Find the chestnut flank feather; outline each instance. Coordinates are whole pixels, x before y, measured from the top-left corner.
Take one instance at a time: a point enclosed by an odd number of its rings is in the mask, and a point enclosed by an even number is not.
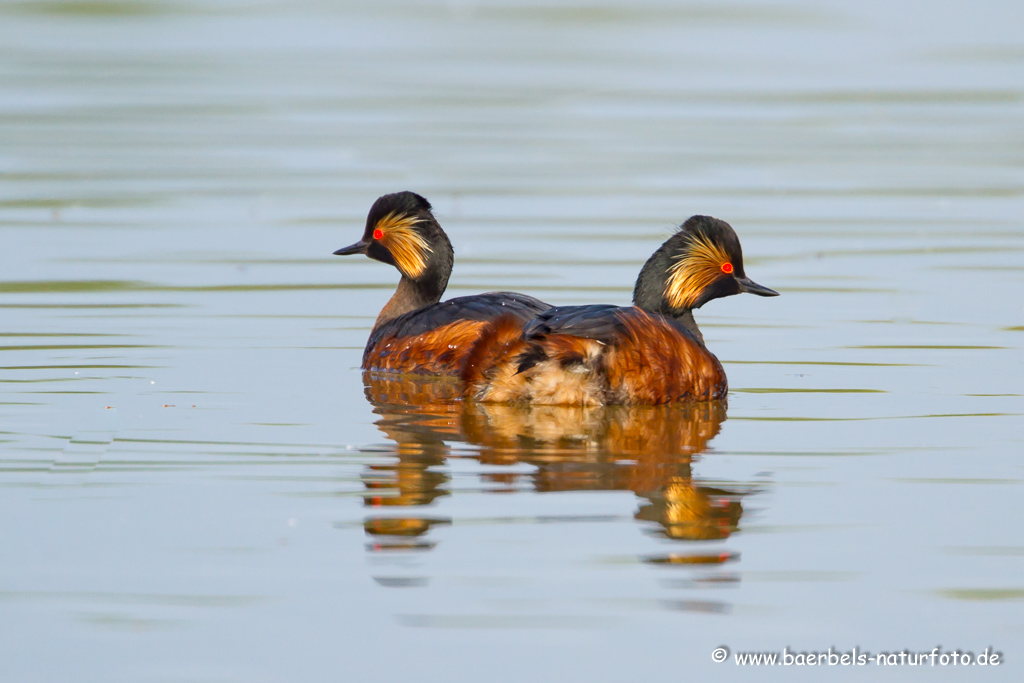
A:
[[[398,337],[394,335],[384,335],[365,356],[364,367],[369,370],[386,370],[404,372],[449,375],[457,374],[465,359],[486,323],[482,321],[461,320],[415,336]]]

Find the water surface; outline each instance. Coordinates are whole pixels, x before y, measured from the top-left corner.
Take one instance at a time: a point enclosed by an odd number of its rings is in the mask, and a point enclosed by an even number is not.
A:
[[[711,661],[710,650],[930,650],[1002,650],[1006,665],[976,672],[889,670],[888,676],[1017,680],[1024,651],[1022,491],[1024,300],[1024,115],[1022,11],[1015,3],[630,4],[102,2],[7,2],[0,5],[0,593],[0,656],[6,681],[319,681],[361,677],[508,681],[574,678],[613,681],[716,675],[788,679],[786,668],[747,671]],[[710,303],[696,317],[730,377],[729,402],[695,407],[531,410],[461,404],[444,383],[384,384],[357,369],[369,328],[397,280],[393,268],[330,252],[357,239],[374,198],[404,188],[426,194],[457,249],[451,295],[510,288],[556,303],[626,303],[644,259],[691,213],[717,215],[737,227],[750,277],[783,293],[776,300],[740,296]],[[859,681],[874,671],[836,667],[827,675]]]

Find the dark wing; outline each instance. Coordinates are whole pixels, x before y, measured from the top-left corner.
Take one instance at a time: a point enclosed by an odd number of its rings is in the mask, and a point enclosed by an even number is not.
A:
[[[492,292],[481,294],[454,298],[413,311],[398,318],[390,326],[395,336],[401,337],[418,335],[461,320],[471,320],[489,322],[503,315],[509,315],[522,320],[528,320],[550,308],[550,305],[532,297],[512,292]]]
[[[561,364],[567,366],[583,362],[587,354],[586,345],[580,345],[580,339],[592,340],[605,344],[613,344],[626,331],[621,319],[622,313],[633,309],[610,305],[586,305],[553,307],[533,318],[523,329],[522,338],[528,345],[518,356],[517,375],[553,357],[558,357]]]
[[[624,330],[619,315],[628,308],[611,305],[585,305],[583,306],[565,306],[553,307],[535,317],[524,327],[523,336],[527,341],[538,341],[553,335],[565,335],[590,339],[606,343],[614,341]]]
[[[644,313],[634,306],[624,307],[609,305],[585,305],[583,306],[564,306],[552,307],[537,315],[524,326],[523,337],[526,341],[539,341],[553,335],[565,335],[595,340],[607,344],[613,343],[627,333],[627,326],[624,321],[628,318],[633,319],[640,318],[646,320],[645,315],[650,318],[664,321],[685,336],[696,341],[692,332],[681,322],[673,318],[656,313]]]
[[[610,305],[588,305],[553,307],[535,317],[523,328],[523,340],[527,342],[527,349],[520,354],[517,372],[522,372],[549,358],[554,351],[567,364],[582,362],[587,350],[572,339],[592,340],[611,346],[642,343],[649,336],[648,327],[656,324],[666,324],[688,339],[700,344],[688,329],[675,319],[655,313],[647,313],[635,307],[622,307]]]

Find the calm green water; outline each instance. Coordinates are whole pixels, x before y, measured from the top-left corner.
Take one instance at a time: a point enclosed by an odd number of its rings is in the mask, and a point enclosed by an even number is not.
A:
[[[1024,7],[1018,3],[541,3],[113,2],[52,1],[0,3],[0,680],[9,681],[637,680],[700,678],[791,680],[793,668],[748,669],[711,662],[711,649],[811,651],[1000,650],[1007,663],[985,669],[888,669],[889,679],[1020,680],[1024,655],[1024,354]],[[742,237],[748,274],[781,298],[735,297],[710,303],[697,319],[731,379],[728,405],[604,411],[461,406],[438,383],[367,384],[357,366],[372,321],[398,279],[390,267],[329,253],[356,240],[376,196],[408,188],[428,196],[457,249],[451,294],[511,288],[557,303],[626,303],[643,260],[691,213],[726,218]],[[872,667],[831,667],[828,680],[869,680]]]

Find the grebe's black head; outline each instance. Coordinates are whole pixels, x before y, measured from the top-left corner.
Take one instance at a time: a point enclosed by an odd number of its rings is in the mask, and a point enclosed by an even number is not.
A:
[[[454,254],[450,241],[432,214],[430,203],[423,197],[413,192],[405,191],[382,196],[375,201],[368,214],[364,234],[359,242],[333,252],[336,255],[362,254],[379,261],[393,265],[406,277],[423,287],[439,290],[438,297],[445,289],[453,266]]]
[[[712,299],[747,292],[763,296],[778,296],[777,292],[757,284],[745,276],[740,242],[731,226],[722,220],[706,216],[693,216],[651,256],[642,269],[635,286],[633,298],[635,305],[643,309],[674,316],[701,306]]]

